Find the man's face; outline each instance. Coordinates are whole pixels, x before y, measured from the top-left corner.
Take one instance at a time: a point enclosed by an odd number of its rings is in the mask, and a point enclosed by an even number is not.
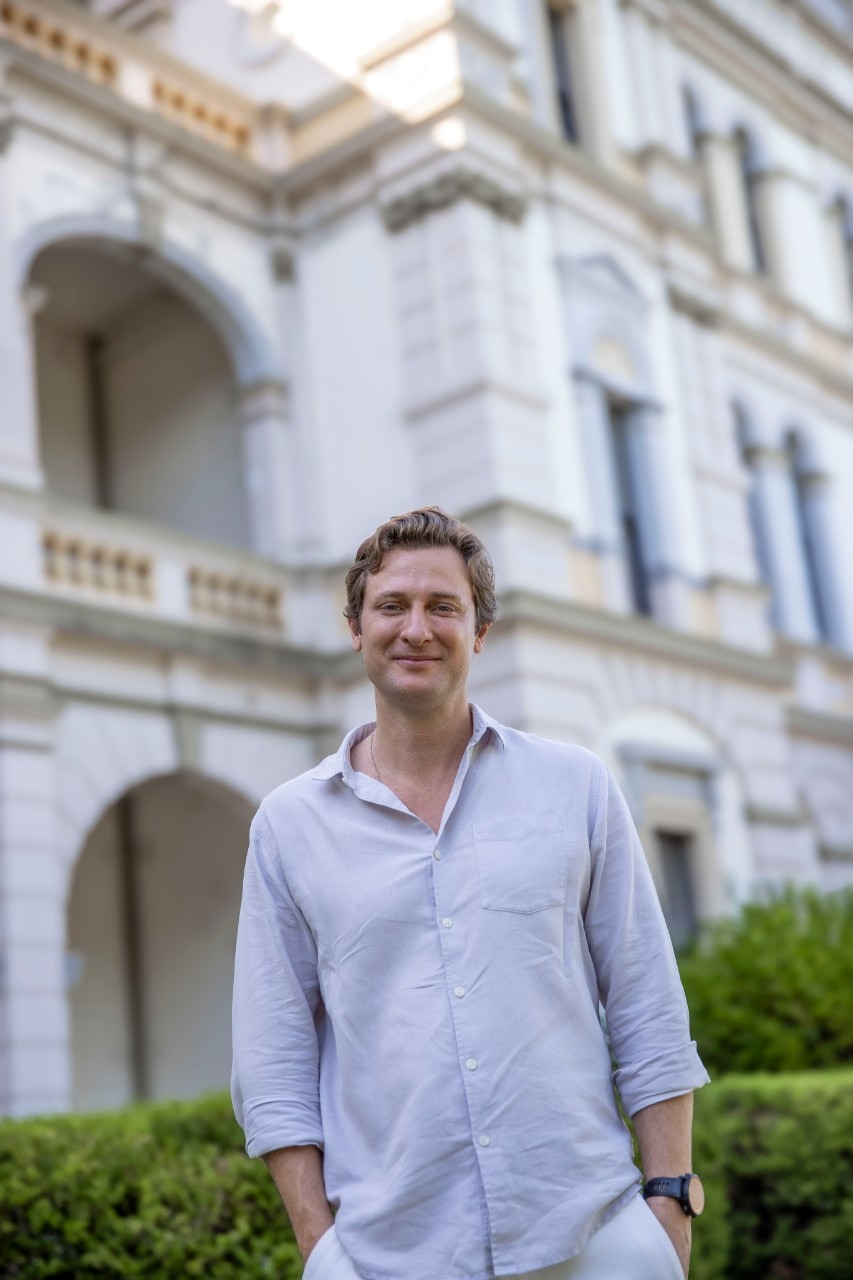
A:
[[[475,608],[464,558],[454,547],[429,548],[397,548],[385,554],[380,570],[367,578],[360,624],[350,620],[353,647],[362,653],[366,672],[381,698],[398,705],[425,709],[447,703],[464,691],[472,655],[481,650],[489,624],[477,630]]]

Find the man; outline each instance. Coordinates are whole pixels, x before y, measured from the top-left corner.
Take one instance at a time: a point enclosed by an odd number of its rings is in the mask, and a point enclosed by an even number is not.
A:
[[[690,1173],[692,1090],[708,1080],[689,1035],[686,1007],[667,933],[643,855],[623,799],[603,764],[591,752],[504,728],[468,702],[465,686],[472,657],[481,651],[497,609],[491,564],[482,543],[463,525],[433,506],[390,519],[363,543],[347,576],[346,617],[376,696],[376,722],[351,731],[336,754],[266,797],[253,823],[238,937],[235,979],[233,1099],[250,1155],[263,1155],[290,1217],[309,1280],[471,1280],[520,1275],[538,1280],[681,1280],[687,1274],[691,1220],[702,1187]],[[615,1099],[599,1004],[604,1005],[622,1102],[634,1121],[651,1198],[642,1200],[629,1137]]]

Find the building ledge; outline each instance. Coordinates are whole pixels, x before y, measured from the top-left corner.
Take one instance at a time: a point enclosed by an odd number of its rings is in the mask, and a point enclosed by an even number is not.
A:
[[[80,602],[63,598],[53,598],[41,593],[0,587],[0,615],[6,623],[17,623],[44,628],[65,636],[172,654],[179,653],[227,665],[250,667],[265,671],[296,675],[313,680],[355,679],[362,671],[361,660],[356,653],[344,650],[332,653],[306,649],[286,641],[240,635],[228,635],[161,618],[131,615],[95,602]]]
[[[800,707],[790,707],[787,711],[787,724],[792,734],[798,737],[807,737],[842,746],[853,748],[853,717],[817,711]]]
[[[795,669],[791,661],[776,654],[763,655],[675,631],[642,617],[619,615],[522,591],[510,591],[501,598],[501,626],[530,625],[549,627],[569,637],[583,639],[614,647],[638,651],[667,662],[695,666],[732,678],[780,690],[790,688]]]

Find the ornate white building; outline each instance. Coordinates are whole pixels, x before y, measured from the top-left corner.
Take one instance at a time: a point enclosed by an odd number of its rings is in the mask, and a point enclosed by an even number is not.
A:
[[[853,6],[845,0],[286,0],[1,1],[0,26],[0,1108],[13,1114],[195,1092],[227,1080],[231,959],[248,818],[264,793],[320,758],[372,705],[342,619],[342,573],[361,537],[390,513],[435,501],[468,519],[487,539],[498,569],[504,616],[475,665],[474,694],[492,714],[528,730],[589,745],[611,762],[627,790],[677,941],[767,883],[788,877],[832,887],[853,880],[853,77]]]

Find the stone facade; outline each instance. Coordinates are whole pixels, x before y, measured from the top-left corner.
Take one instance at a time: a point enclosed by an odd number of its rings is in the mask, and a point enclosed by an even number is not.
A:
[[[474,667],[473,695],[503,721],[600,751],[624,783],[676,937],[786,877],[832,889],[853,880],[853,581],[848,568],[853,459],[853,17],[845,0],[466,0],[276,0],[141,0],[137,3],[10,0],[0,12],[0,1109],[12,1114],[192,1093],[227,1080],[230,965],[247,821],[264,793],[319,759],[372,705],[341,616],[343,571],[360,537],[391,512],[434,501],[470,520],[494,552],[504,613]]]

